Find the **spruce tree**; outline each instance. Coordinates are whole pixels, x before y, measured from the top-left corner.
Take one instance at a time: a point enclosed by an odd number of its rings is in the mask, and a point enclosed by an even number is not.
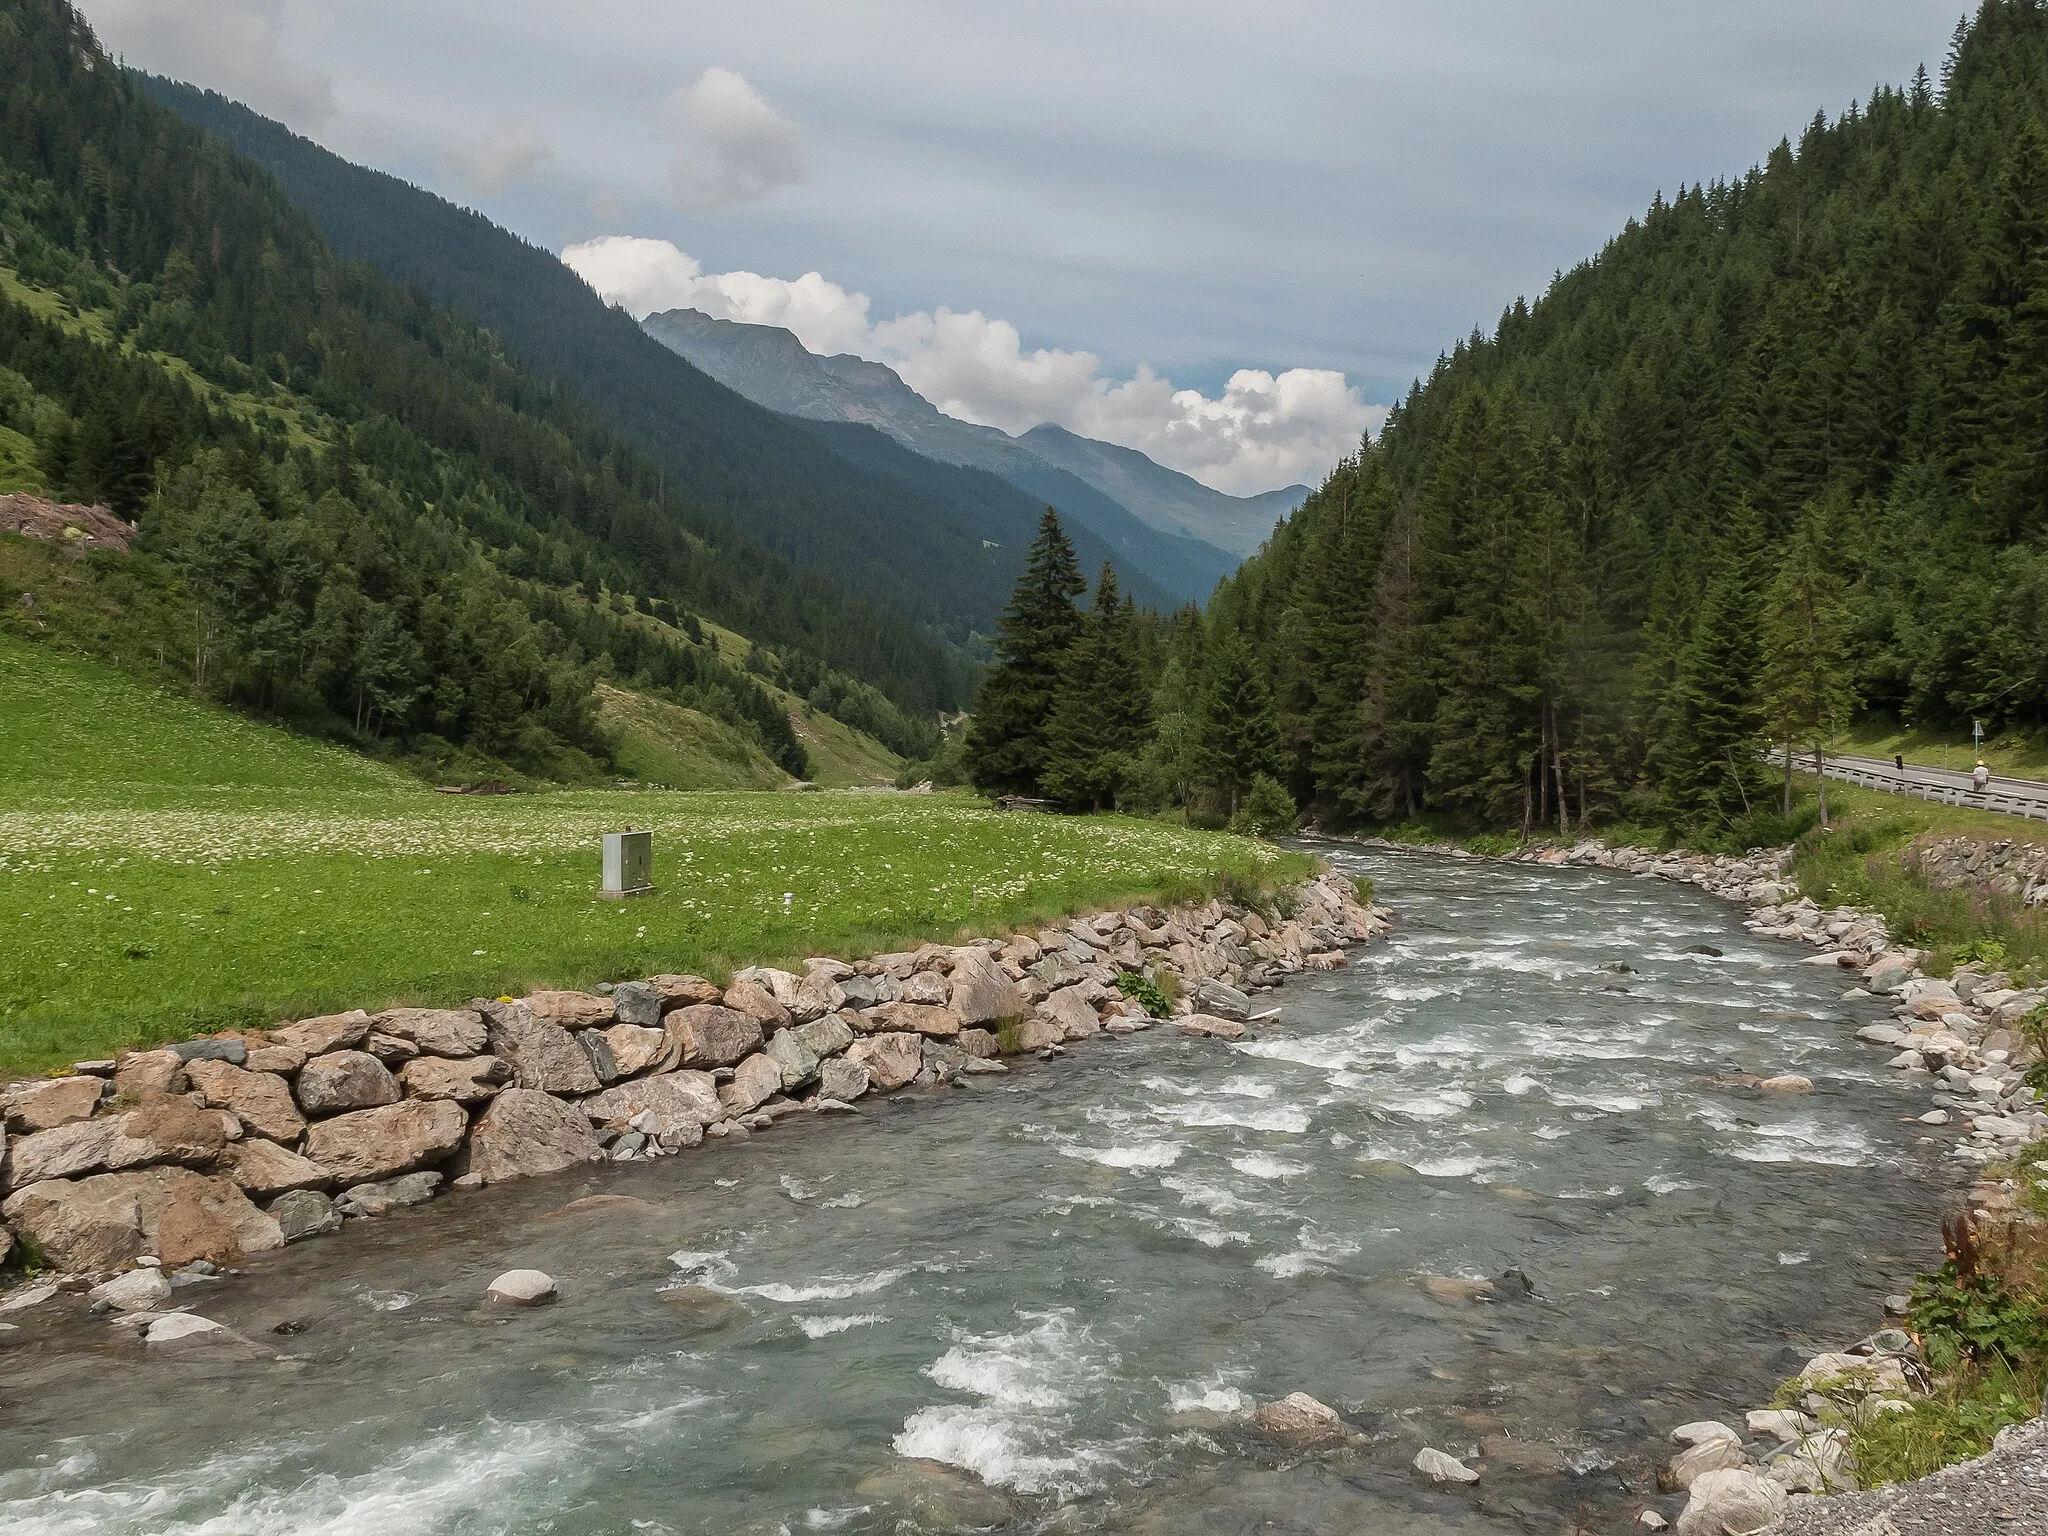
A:
[[[977,697],[974,722],[967,737],[968,769],[972,786],[986,794],[1040,794],[1047,753],[1047,726],[1058,684],[1062,656],[1083,630],[1083,618],[1071,600],[1086,590],[1073,549],[1053,508],[1047,508],[1008,607],[999,619],[995,666],[986,674]]]
[[[1808,511],[1785,553],[1764,610],[1762,680],[1766,714],[1776,735],[1786,743],[1788,781],[1795,746],[1811,751],[1817,781],[1821,824],[1828,825],[1823,757],[1830,739],[1845,726],[1857,700],[1850,670],[1850,624],[1844,584],[1827,562],[1824,511],[1817,507]]]
[[[1137,616],[1129,598],[1119,595],[1112,567],[1105,561],[1098,579],[1093,610],[1080,636],[1063,652],[1046,734],[1046,757],[1040,783],[1048,795],[1066,804],[1101,810],[1114,807],[1120,790],[1134,778],[1147,730],[1149,703],[1137,655]]]
[[[1764,788],[1758,750],[1765,724],[1758,696],[1760,597],[1757,588],[1757,519],[1746,505],[1740,509],[1677,670],[1659,764],[1667,813],[1680,824],[1719,831],[1753,812]]]
[[[1242,797],[1258,774],[1272,774],[1280,761],[1280,744],[1271,692],[1250,644],[1240,633],[1222,635],[1211,648],[1209,680],[1204,695],[1202,747],[1206,776],[1218,791],[1227,814],[1235,815]]]

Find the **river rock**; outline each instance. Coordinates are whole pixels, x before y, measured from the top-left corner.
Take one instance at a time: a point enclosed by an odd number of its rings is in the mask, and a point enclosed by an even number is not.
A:
[[[704,978],[692,975],[659,975],[640,981],[619,984],[612,992],[613,1014],[617,1021],[648,1027],[659,1027],[668,1013],[686,1005],[717,1002],[720,994],[718,988]]]
[[[569,1032],[534,1015],[521,1004],[486,1003],[482,1008],[488,1023],[490,1053],[512,1064],[519,1088],[555,1094],[577,1094],[593,1092],[602,1086],[589,1056]]]
[[[1180,1032],[1185,1035],[1233,1040],[1242,1038],[1246,1032],[1245,1025],[1238,1021],[1200,1013],[1196,1013],[1180,1018],[1177,1022]]]
[[[686,1127],[701,1127],[725,1119],[727,1112],[719,1097],[715,1080],[706,1071],[682,1070],[619,1084],[582,1101],[581,1108],[588,1121],[615,1130],[634,1129],[657,1136]],[[642,1115],[653,1117],[641,1124]]]
[[[1676,1536],[1755,1536],[1771,1527],[1786,1509],[1787,1491],[1773,1480],[1744,1466],[1702,1471],[1689,1488],[1689,1500],[1676,1525]]]
[[[1659,1485],[1667,1490],[1687,1490],[1702,1473],[1724,1468],[1741,1467],[1747,1463],[1740,1441],[1732,1431],[1725,1435],[1709,1436],[1689,1446],[1671,1459],[1659,1475]]]
[[[169,1303],[172,1292],[170,1282],[157,1267],[145,1267],[131,1270],[93,1287],[87,1294],[89,1303],[106,1303],[114,1311],[129,1312],[158,1311]]]
[[[500,1274],[487,1289],[487,1297],[492,1301],[508,1305],[533,1306],[555,1301],[557,1294],[556,1282],[546,1273],[531,1269],[517,1269]]]
[[[782,1089],[782,1072],[778,1062],[764,1052],[750,1056],[740,1063],[732,1082],[719,1086],[718,1093],[730,1119],[746,1116]]]
[[[1193,997],[1194,1006],[1198,1013],[1241,1023],[1248,1019],[1251,1011],[1251,1002],[1247,994],[1222,981],[1203,981],[1195,990]]]
[[[360,1009],[341,1014],[318,1017],[270,1030],[270,1038],[274,1043],[301,1050],[311,1057],[338,1050],[358,1048],[364,1043],[373,1025],[371,1017]],[[385,1032],[398,1034],[402,1031],[386,1028]]]
[[[1669,1437],[1674,1444],[1687,1448],[1693,1447],[1718,1439],[1740,1443],[1742,1437],[1731,1427],[1718,1421],[1694,1421],[1678,1427],[1671,1431]]]
[[[376,1031],[410,1042],[426,1055],[454,1058],[471,1056],[484,1052],[489,1031],[482,1013],[475,1009],[436,1009],[403,1008],[385,1011],[375,1016],[373,1021]]]
[[[667,1021],[670,1045],[666,1064],[708,1069],[735,1065],[746,1056],[761,1049],[764,1040],[760,1019],[735,1009],[713,1004],[695,1004],[679,1008]]]
[[[667,1035],[663,1030],[632,1024],[615,1024],[603,1030],[602,1035],[610,1051],[620,1077],[633,1077],[660,1065],[667,1048]]]
[[[822,1060],[844,1051],[856,1039],[855,1032],[846,1021],[844,1014],[834,1014],[797,1027],[792,1033],[805,1047]]]
[[[347,1189],[334,1203],[336,1212],[349,1217],[379,1217],[392,1210],[426,1203],[432,1199],[444,1180],[439,1172],[423,1171],[401,1176],[393,1180],[360,1184]]]
[[[161,1049],[153,1051],[129,1053],[120,1057],[114,1079],[115,1097],[136,1103],[149,1103],[181,1090],[185,1082],[184,1062],[173,1050]]]
[[[1064,1038],[1064,1029],[1058,1021],[1044,1014],[1034,1013],[1020,1020],[1016,1027],[1016,1051],[1021,1052],[1039,1051],[1060,1043]]]
[[[400,1081],[407,1097],[423,1100],[445,1100],[461,1104],[482,1103],[516,1080],[516,1070],[510,1063],[496,1056],[480,1055],[458,1060],[441,1057],[422,1056],[406,1063],[400,1074]]]
[[[1069,987],[1052,992],[1039,1007],[1038,1013],[1058,1025],[1064,1040],[1075,1040],[1096,1034],[1101,1026],[1096,1011],[1084,998],[1079,987]]]
[[[93,1115],[107,1088],[107,1082],[92,1076],[74,1076],[25,1085],[12,1090],[0,1102],[6,1128],[16,1133],[31,1134],[89,1118]]]
[[[608,998],[579,991],[543,989],[532,993],[521,1000],[536,1017],[572,1031],[606,1025],[614,1022],[614,1003]]]
[[[1772,1457],[1765,1470],[1767,1476],[1791,1492],[1822,1494],[1853,1488],[1856,1484],[1847,1431],[1840,1429],[1826,1429],[1803,1435]]]
[[[1456,1458],[1438,1449],[1426,1447],[1417,1453],[1411,1465],[1414,1470],[1438,1483],[1476,1483],[1479,1479],[1479,1473]]]
[[[343,1225],[343,1218],[326,1195],[312,1190],[301,1189],[286,1193],[271,1203],[268,1213],[278,1222],[285,1243],[340,1231]]]
[[[300,1071],[296,1087],[297,1102],[310,1115],[330,1115],[395,1103],[402,1095],[399,1084],[384,1064],[365,1051],[345,1050],[313,1056]]]
[[[468,1117],[459,1105],[444,1101],[405,1100],[395,1104],[348,1113],[312,1124],[306,1136],[306,1155],[327,1168],[345,1185],[385,1179],[440,1160],[460,1146],[468,1128]]]
[[[848,1059],[867,1069],[872,1087],[888,1093],[902,1087],[913,1080],[922,1066],[921,1036],[915,1033],[898,1032],[871,1035],[855,1042],[846,1053]]]
[[[923,1460],[899,1459],[857,1481],[855,1492],[862,1498],[880,1501],[901,1511],[908,1519],[889,1528],[926,1532],[988,1531],[1008,1524],[1013,1512],[1007,1500],[997,1491],[952,1468]]]
[[[289,1077],[300,1069],[307,1058],[307,1053],[294,1047],[278,1045],[264,1045],[251,1049],[243,1065],[250,1071]]]
[[[789,1011],[794,1020],[800,1023],[812,1022],[835,1012],[847,1001],[847,994],[836,977],[821,967],[813,965],[799,984],[794,1002],[790,1006]]]
[[[1023,1015],[1027,1010],[1027,1001],[1017,987],[1001,970],[987,950],[976,945],[953,949],[948,1004],[961,1025],[980,1025]]]
[[[1817,1423],[1806,1414],[1793,1410],[1764,1410],[1751,1410],[1746,1416],[1745,1426],[1751,1436],[1769,1435],[1782,1443],[1789,1443],[1797,1440],[1817,1427]]]
[[[1295,1392],[1279,1400],[1258,1404],[1251,1417],[1254,1427],[1263,1433],[1281,1438],[1303,1442],[1327,1442],[1342,1439],[1344,1432],[1342,1420],[1335,1410],[1303,1392]]]
[[[1781,1074],[1760,1080],[1757,1086],[1761,1092],[1781,1094],[1805,1094],[1814,1092],[1814,1086],[1810,1079],[1798,1074]]]
[[[1796,1379],[1803,1388],[1825,1393],[1906,1395],[1908,1388],[1903,1366],[1898,1359],[1885,1356],[1868,1356],[1845,1353],[1824,1353],[1809,1360]]]
[[[819,1057],[805,1045],[794,1029],[778,1031],[766,1044],[765,1053],[779,1068],[782,1091],[792,1092],[815,1079],[820,1069]]]
[[[736,979],[725,989],[723,1005],[758,1021],[765,1029],[789,1028],[795,1021],[789,1008],[779,1001],[769,987],[755,979]]]
[[[173,1166],[95,1175],[81,1180],[49,1180],[16,1192],[0,1208],[17,1232],[34,1240],[54,1266],[73,1272],[110,1271],[147,1252],[173,1267],[200,1258],[224,1264],[283,1244],[276,1223],[254,1207],[232,1181]]]
[[[951,993],[951,985],[944,973],[934,970],[913,971],[897,987],[897,997],[889,1000],[941,1007],[948,1005]]]
[[[959,1034],[962,1027],[962,1017],[949,1007],[905,1002],[882,1003],[860,1016],[862,1030],[869,1033],[911,1032],[937,1038],[950,1038]]]
[[[1083,979],[1085,974],[1080,963],[1064,950],[1060,949],[1044,954],[1042,958],[1028,966],[1029,974],[1045,984],[1049,991],[1069,986]]]
[[[189,1313],[170,1313],[151,1321],[145,1334],[145,1343],[151,1347],[166,1348],[208,1340],[213,1335],[226,1334],[230,1331],[217,1322]]]
[[[250,1138],[224,1149],[218,1163],[219,1170],[252,1197],[266,1198],[297,1189],[323,1188],[333,1182],[333,1175],[323,1166],[276,1143],[260,1138]]]
[[[966,1057],[987,1060],[996,1057],[999,1053],[998,1036],[983,1028],[964,1028],[955,1042]]]
[[[307,1124],[289,1088],[278,1076],[217,1061],[196,1061],[187,1064],[187,1077],[209,1107],[228,1110],[248,1129],[275,1142],[295,1143]]]
[[[603,1158],[584,1107],[568,1105],[546,1093],[521,1087],[508,1089],[496,1097],[478,1121],[470,1139],[469,1171],[486,1184],[556,1172]]]
[[[850,1104],[870,1091],[871,1075],[867,1068],[857,1061],[842,1055],[827,1058],[821,1063],[819,1095],[823,1099]]]
[[[182,1099],[158,1099],[128,1114],[76,1122],[8,1141],[1,1169],[8,1187],[20,1189],[45,1180],[71,1177],[103,1169],[112,1171],[160,1162],[195,1164],[210,1162],[227,1143],[226,1129],[218,1112],[202,1109]]]

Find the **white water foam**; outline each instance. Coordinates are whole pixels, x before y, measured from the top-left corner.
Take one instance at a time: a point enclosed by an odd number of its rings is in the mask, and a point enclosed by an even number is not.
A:
[[[1061,1155],[1094,1162],[1108,1167],[1126,1169],[1161,1168],[1173,1166],[1185,1150],[1185,1144],[1169,1142],[1148,1142],[1134,1145],[1104,1148],[1064,1147],[1059,1148]]]
[[[1652,1192],[1659,1195],[1704,1189],[1710,1187],[1702,1183],[1665,1175],[1652,1175],[1644,1180],[1644,1187]]]
[[[1503,1090],[1512,1096],[1522,1096],[1540,1087],[1538,1080],[1525,1074],[1516,1074],[1505,1079],[1502,1084]]]
[[[1288,1178],[1313,1171],[1310,1164],[1290,1161],[1264,1154],[1252,1154],[1230,1158],[1231,1166],[1240,1172],[1255,1177],[1267,1179]]]
[[[1238,1108],[1226,1105],[1198,1103],[1154,1107],[1151,1112],[1157,1118],[1187,1127],[1238,1127],[1260,1131],[1284,1133],[1304,1133],[1310,1128],[1310,1117],[1306,1109],[1293,1105],[1262,1109]]]
[[[879,1314],[865,1313],[840,1316],[800,1316],[795,1319],[807,1337],[815,1340],[831,1336],[858,1327],[870,1326],[886,1321],[886,1316]]]
[[[677,1283],[698,1285],[727,1295],[745,1295],[788,1304],[846,1299],[883,1290],[911,1272],[908,1268],[893,1268],[865,1275],[824,1275],[802,1285],[772,1282],[741,1286],[727,1284],[738,1273],[726,1250],[708,1251],[680,1250],[669,1255],[669,1262],[682,1272]]]
[[[1169,1413],[1182,1413],[1197,1411],[1230,1414],[1247,1412],[1254,1400],[1238,1387],[1228,1384],[1231,1376],[1243,1376],[1242,1372],[1218,1373],[1210,1378],[1191,1382],[1166,1384]]]
[[[1256,1266],[1278,1278],[1288,1278],[1311,1272],[1324,1272],[1330,1260],[1355,1254],[1360,1248],[1356,1241],[1320,1231],[1305,1225],[1297,1233],[1297,1247],[1290,1252],[1266,1256],[1256,1261]]]

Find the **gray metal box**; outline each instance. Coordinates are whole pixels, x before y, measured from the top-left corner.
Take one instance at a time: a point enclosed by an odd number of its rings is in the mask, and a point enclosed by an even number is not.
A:
[[[603,881],[600,894],[609,897],[622,897],[652,892],[652,835],[650,831],[629,831],[603,834]]]

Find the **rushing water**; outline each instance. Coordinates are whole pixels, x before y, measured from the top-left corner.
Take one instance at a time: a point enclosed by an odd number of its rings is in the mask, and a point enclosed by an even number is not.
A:
[[[1690,890],[1619,877],[1335,847],[1334,863],[1375,877],[1401,923],[1348,969],[1286,987],[1284,1022],[1232,1047],[1156,1029],[993,1079],[651,1164],[465,1194],[266,1257],[204,1302],[204,1312],[263,1345],[259,1358],[153,1358],[99,1322],[28,1315],[0,1349],[0,1531],[52,1533],[776,1532],[1007,1529],[1220,1532],[1619,1530],[1671,1424],[1756,1403],[1808,1347],[1878,1324],[1878,1298],[1931,1259],[1942,1159],[1899,1119],[1919,1107],[1850,1036],[1872,1005],[1840,1002],[1838,973],[1797,963],[1808,951],[1745,936],[1734,911]],[[1341,1407],[1363,1440],[1322,1458],[1289,1455],[1247,1433],[1243,1409],[1297,1389]],[[480,1304],[489,1277],[517,1265],[557,1276],[560,1304],[511,1314]],[[1438,1492],[1406,1470],[1421,1444],[1488,1453],[1477,1490]],[[1496,1277],[1514,1265],[1538,1294],[1483,1302],[1426,1279]],[[1804,1072],[1816,1095],[1769,1101],[1717,1075]]]

